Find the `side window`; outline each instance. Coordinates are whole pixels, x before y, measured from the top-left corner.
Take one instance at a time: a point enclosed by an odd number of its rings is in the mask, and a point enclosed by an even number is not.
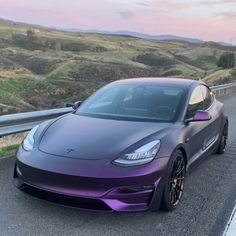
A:
[[[202,110],[204,109],[204,105],[202,93],[200,86],[199,86],[195,88],[192,93],[188,106],[186,117],[187,119],[193,117],[193,116],[197,110]]]
[[[202,95],[203,93],[204,106],[204,110],[207,110],[211,105],[213,101],[213,99],[210,89],[203,85],[199,86],[201,87]]]

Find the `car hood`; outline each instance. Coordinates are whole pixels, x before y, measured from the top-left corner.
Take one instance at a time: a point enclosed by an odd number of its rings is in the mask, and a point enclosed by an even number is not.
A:
[[[46,153],[54,155],[73,158],[94,160],[99,159],[113,159],[132,145],[149,136],[165,129],[172,124],[166,123],[140,122],[103,119],[70,114],[57,120],[47,128],[39,144],[39,150]]]

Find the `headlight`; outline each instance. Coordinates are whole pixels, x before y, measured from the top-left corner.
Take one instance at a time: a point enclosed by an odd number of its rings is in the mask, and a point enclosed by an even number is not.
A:
[[[23,142],[23,148],[27,151],[31,151],[33,149],[34,141],[34,135],[37,130],[39,127],[39,125],[36,126],[30,131],[26,137]]]
[[[126,154],[123,156],[115,160],[114,163],[115,164],[126,166],[132,166],[144,164],[150,162],[154,159],[156,155],[159,150],[160,146],[160,140],[155,140],[139,148],[132,153],[128,154]]]

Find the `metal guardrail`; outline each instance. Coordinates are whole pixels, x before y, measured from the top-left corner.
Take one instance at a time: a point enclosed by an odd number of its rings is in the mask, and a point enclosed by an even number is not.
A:
[[[216,97],[219,97],[229,94],[236,92],[236,82],[234,83],[232,83],[220,85],[212,86],[211,89],[215,94]]]
[[[71,108],[62,108],[46,110],[31,112],[22,113],[6,115],[0,116],[0,137],[8,135],[13,134],[19,133],[27,131],[31,129],[36,125],[46,120],[58,117],[65,114],[73,111],[74,110],[70,107]]]
[[[58,117],[67,113],[73,112],[73,108],[59,108],[57,109],[44,110],[40,111],[30,112],[14,114],[0,116],[0,137],[23,132],[27,131],[31,129],[36,125],[44,121],[45,120]],[[228,94],[236,92],[236,83],[229,83],[231,84],[226,84],[214,86],[211,87],[212,91],[215,93],[216,97],[220,97]]]
[[[236,82],[232,83],[231,83],[219,85],[211,86],[211,90],[214,90],[212,91],[217,90],[224,88],[223,89],[232,87],[236,86]]]

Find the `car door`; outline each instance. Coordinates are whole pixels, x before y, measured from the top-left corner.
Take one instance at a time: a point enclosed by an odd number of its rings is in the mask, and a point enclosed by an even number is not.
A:
[[[210,89],[205,85],[200,85],[201,90],[203,95],[204,106],[204,110],[210,113],[211,119],[208,123],[209,123],[208,128],[208,132],[204,138],[203,149],[204,150],[208,149],[213,143],[217,141],[218,137],[220,136],[221,120],[220,114],[217,110],[217,108],[215,105],[215,99]]]
[[[208,137],[210,130],[209,125],[212,121],[201,121],[197,122],[190,122],[186,124],[185,130],[186,138],[185,136],[186,142],[186,147],[188,155],[188,167],[193,163],[199,158],[201,157],[204,151],[204,148],[203,148],[206,143],[206,137]],[[188,106],[185,119],[191,119],[197,110],[205,110],[204,100],[202,90],[200,85],[198,85],[192,92],[188,105]]]

